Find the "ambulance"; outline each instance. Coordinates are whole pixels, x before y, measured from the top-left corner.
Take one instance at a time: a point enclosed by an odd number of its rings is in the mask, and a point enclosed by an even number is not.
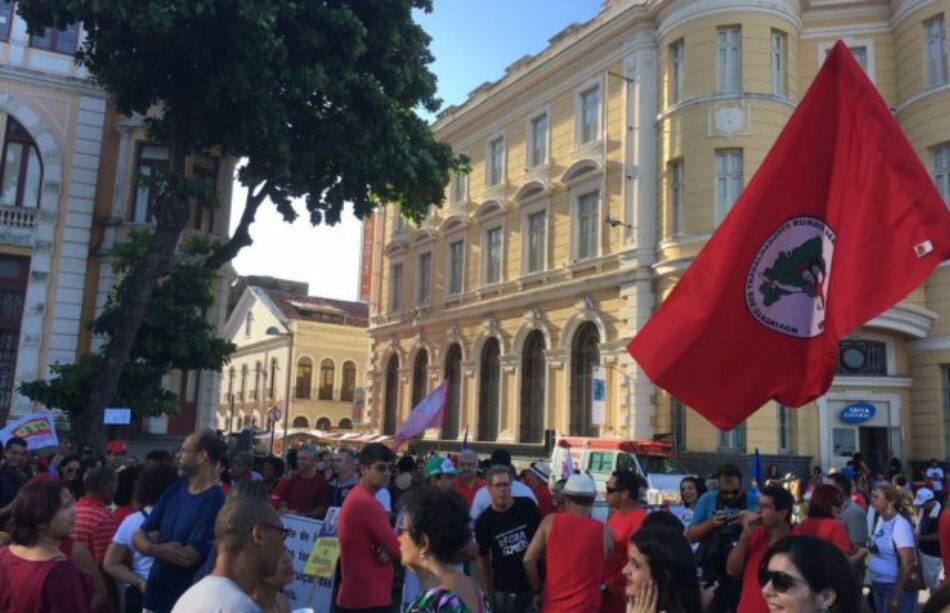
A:
[[[688,474],[677,459],[672,445],[664,442],[574,437],[557,438],[551,458],[552,482],[561,479],[571,467],[578,472],[591,474],[596,484],[601,497],[605,495],[606,485],[612,473],[618,470],[632,470],[644,477],[648,485],[646,502],[653,507],[680,504],[679,482]]]

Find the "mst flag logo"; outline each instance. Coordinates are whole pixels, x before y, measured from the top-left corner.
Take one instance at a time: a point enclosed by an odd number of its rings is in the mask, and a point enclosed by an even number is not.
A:
[[[765,242],[754,259],[747,278],[745,289],[747,306],[755,319],[770,329],[796,338],[813,338],[823,333],[827,305],[826,300],[830,277],[835,234],[823,221],[815,217],[795,217],[783,223]]]

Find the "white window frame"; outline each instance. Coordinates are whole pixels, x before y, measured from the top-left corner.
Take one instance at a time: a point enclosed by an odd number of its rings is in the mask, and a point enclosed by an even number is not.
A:
[[[396,313],[400,312],[404,309],[405,277],[405,268],[404,261],[400,259],[395,261],[390,261],[388,285],[388,300],[389,312]],[[400,272],[398,290],[394,280],[396,276],[395,273],[398,266]]]
[[[579,184],[571,189],[571,263],[578,263],[598,258],[601,254],[602,243],[603,195],[599,181],[590,181]],[[597,197],[597,205],[594,217],[595,238],[594,253],[584,258],[580,258],[580,220],[579,216],[581,199],[595,193]]]
[[[427,306],[431,304],[432,292],[433,262],[432,250],[418,253],[416,260],[416,269],[415,298],[415,303],[417,307]],[[422,275],[422,263],[424,257],[428,257],[428,271],[427,275]],[[422,290],[426,290],[424,296]]]
[[[506,184],[507,148],[507,142],[504,132],[499,132],[490,136],[486,142],[485,151],[485,187],[492,188]],[[501,159],[498,180],[494,182],[492,180],[493,159],[492,152],[493,144],[501,140]]]
[[[852,52],[857,48],[865,48],[866,64],[864,67],[866,73],[871,82],[876,84],[876,62],[875,45],[873,39],[867,38],[856,38],[852,36],[844,36],[840,38]],[[819,44],[818,49],[818,67],[820,68],[824,62],[827,56],[837,41],[834,40]]]
[[[408,223],[398,210],[394,210],[393,221],[392,235],[394,239],[398,237],[403,237],[407,234]]]
[[[445,263],[445,268],[446,272],[445,279],[445,291],[446,299],[450,299],[458,297],[465,293],[465,284],[467,256],[466,249],[466,238],[462,232],[458,232],[445,237],[446,250]],[[459,291],[455,292],[452,291],[452,275],[454,271],[452,264],[452,246],[457,243],[461,243],[461,262],[459,284]]]
[[[730,95],[741,94],[743,90],[742,33],[742,26],[734,25],[717,27],[717,56],[716,60],[717,68],[717,92],[722,95]],[[737,61],[734,67],[730,62],[730,52],[735,48]],[[723,40],[723,35],[727,36],[736,33],[737,41]]]
[[[575,150],[596,145],[603,141],[603,124],[605,99],[603,82],[600,77],[594,77],[586,81],[575,89],[574,100],[574,136]],[[598,93],[597,116],[597,122],[591,139],[583,142],[583,128],[584,124],[583,109],[583,96],[595,89]]]
[[[939,192],[943,198],[945,203],[950,207],[950,141],[932,147],[930,152],[931,156],[931,165],[932,175]]]
[[[522,249],[521,276],[528,276],[545,273],[549,267],[549,251],[551,228],[551,220],[549,212],[549,201],[546,199],[541,201],[523,206],[521,212],[521,230]],[[541,268],[532,272],[529,268],[530,258],[530,230],[529,221],[531,217],[540,213],[544,213],[544,234],[541,249]]]
[[[683,156],[670,161],[667,165],[670,209],[670,215],[669,238],[680,236],[684,233],[685,180],[685,165]]]
[[[794,426],[794,417],[792,413],[792,409],[779,403],[776,410],[777,422],[777,432],[778,436],[777,447],[778,454],[789,454],[793,452],[794,444],[793,436]]]
[[[530,170],[541,168],[548,165],[550,160],[551,130],[551,118],[549,109],[545,108],[528,116],[525,122],[525,169]],[[541,160],[534,160],[534,122],[542,117],[545,117],[544,146],[544,154]]]
[[[723,148],[714,150],[714,169],[715,221],[717,226],[721,223],[741,195],[744,188],[744,152],[742,148]],[[734,199],[727,203],[721,196],[720,183],[725,181],[728,188],[728,182],[738,178],[738,187]],[[727,168],[720,172],[720,157],[725,168],[736,153],[738,153],[739,163],[739,169],[738,176]]]
[[[681,38],[669,45],[670,71],[670,89],[669,94],[670,100],[670,104],[675,104],[683,101],[683,90],[685,83],[685,38]]]
[[[718,452],[746,453],[748,444],[748,435],[746,422],[744,421],[733,429],[728,431],[718,430]]]
[[[776,29],[772,29],[770,33],[772,94],[779,97],[787,98],[788,94],[788,37],[786,32]]]
[[[946,21],[943,12],[923,21],[924,35],[926,81],[928,89],[948,84],[947,47]]]
[[[451,177],[449,189],[449,200],[452,205],[456,205],[468,202],[469,178],[468,173],[453,171]],[[459,182],[461,182],[461,190],[458,189]]]
[[[485,222],[481,231],[481,250],[482,254],[481,271],[481,287],[490,287],[498,285],[504,282],[505,264],[505,225],[503,221],[495,219]],[[499,262],[498,279],[489,282],[489,233],[496,229],[500,232],[499,249]]]

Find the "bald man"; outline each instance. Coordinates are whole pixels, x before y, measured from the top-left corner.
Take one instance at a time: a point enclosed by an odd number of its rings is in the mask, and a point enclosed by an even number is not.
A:
[[[269,502],[266,490],[260,482],[242,481],[236,483],[215,522],[216,558],[214,569],[210,574],[187,590],[177,602],[171,613],[260,613],[261,609],[251,597],[261,578],[275,575],[284,549],[284,537],[286,532],[276,511]]]

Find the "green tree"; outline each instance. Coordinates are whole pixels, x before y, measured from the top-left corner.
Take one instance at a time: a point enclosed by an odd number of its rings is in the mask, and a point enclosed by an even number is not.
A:
[[[179,404],[177,395],[162,388],[162,379],[171,369],[194,370],[220,370],[237,347],[218,336],[204,314],[213,306],[215,273],[203,263],[214,247],[207,238],[193,237],[187,240],[176,253],[169,273],[153,291],[146,316],[139,330],[127,361],[123,364],[115,401],[117,405],[130,407],[136,416],[153,416],[177,412]],[[62,409],[69,415],[77,438],[86,438],[97,429],[89,426],[89,421],[101,422],[101,415],[93,420],[81,419],[91,388],[106,359],[101,350],[83,356],[74,364],[52,366],[54,378],[21,384],[20,393],[47,406]],[[123,280],[114,291],[102,312],[88,327],[94,334],[109,336],[120,323],[120,306],[117,299],[123,292],[123,284],[129,280],[127,273],[141,261],[148,247],[150,232],[133,233],[129,241],[113,247],[113,265]]]
[[[209,152],[246,159],[237,177],[248,189],[239,224],[231,239],[217,247],[204,264],[215,270],[252,242],[249,229],[261,204],[270,200],[288,222],[296,218],[291,199],[303,198],[311,224],[337,224],[345,201],[352,203],[359,218],[385,203],[395,205],[405,217],[421,221],[431,205],[441,205],[450,170],[463,165],[446,144],[437,142],[415,109],[438,110],[428,35],[412,20],[412,9],[431,11],[431,0],[20,0],[16,5],[33,33],[56,24],[82,22],[87,37],[76,57],[108,92],[119,113],[145,115],[151,137],[167,143],[170,153],[169,169],[159,180],[154,229],[142,258],[128,273],[115,299],[116,320],[79,417],[93,423],[100,410],[112,403],[158,280],[167,274],[189,213],[189,201],[197,188],[185,177],[186,158],[192,153]]]

